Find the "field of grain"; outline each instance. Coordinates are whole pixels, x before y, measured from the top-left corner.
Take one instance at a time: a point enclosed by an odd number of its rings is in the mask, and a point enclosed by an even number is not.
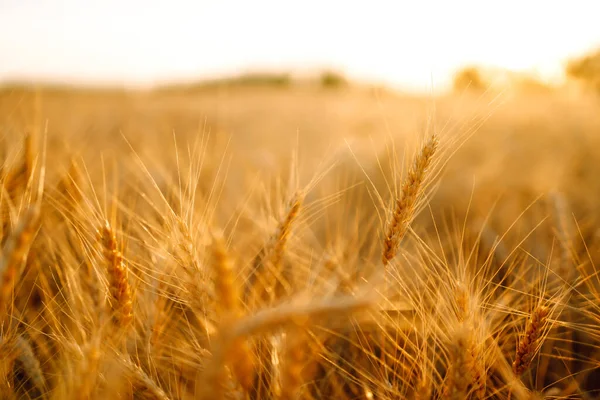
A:
[[[1,399],[514,399],[600,399],[600,226],[600,111],[598,97],[552,91],[412,96],[359,86],[331,88],[305,84],[282,86],[232,84],[153,91],[10,87],[0,90],[0,194],[2,255],[0,262],[0,393]]]

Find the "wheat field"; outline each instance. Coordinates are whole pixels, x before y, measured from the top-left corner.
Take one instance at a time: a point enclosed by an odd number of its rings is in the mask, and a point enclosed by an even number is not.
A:
[[[412,96],[357,85],[335,89],[304,85],[277,87],[233,85],[156,91],[7,87],[0,91],[0,193],[2,253],[0,264],[0,398],[9,399],[600,399],[600,304],[598,202],[600,198],[600,116],[598,99],[583,94],[548,91]]]

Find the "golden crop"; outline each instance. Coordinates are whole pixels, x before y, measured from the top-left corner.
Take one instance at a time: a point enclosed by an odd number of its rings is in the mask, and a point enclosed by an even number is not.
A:
[[[420,98],[350,86],[332,90],[299,85],[275,87],[217,86],[198,89],[138,92],[96,90],[11,88],[0,91],[0,194],[2,255],[0,269],[0,399],[477,399],[598,398],[600,387],[600,282],[596,265],[600,251],[599,210],[600,188],[600,106],[597,99],[561,92],[503,94],[497,98],[472,94]]]

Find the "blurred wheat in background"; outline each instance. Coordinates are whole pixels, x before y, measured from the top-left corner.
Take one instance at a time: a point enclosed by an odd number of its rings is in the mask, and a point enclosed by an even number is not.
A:
[[[132,88],[7,77],[0,91],[0,355],[0,399],[600,399],[600,248],[599,214],[600,175],[600,54],[593,49],[566,62],[563,82],[547,81],[531,73],[465,63],[444,91],[431,94],[409,93],[358,80],[333,68],[310,74],[267,70],[199,81]]]

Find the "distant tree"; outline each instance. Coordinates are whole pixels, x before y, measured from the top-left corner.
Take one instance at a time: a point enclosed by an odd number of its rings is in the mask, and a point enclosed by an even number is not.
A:
[[[567,64],[566,73],[568,77],[581,81],[591,88],[599,92],[600,92],[600,48],[593,53],[571,61]]]
[[[338,88],[343,87],[348,85],[348,81],[341,73],[333,71],[325,71],[321,73],[319,78],[320,84],[323,88]]]
[[[458,92],[462,92],[466,90],[475,91],[484,91],[487,85],[485,84],[484,80],[481,75],[480,70],[476,67],[470,66],[462,69],[455,74],[453,81],[453,86],[454,90]]]
[[[292,81],[290,74],[286,73],[255,72],[251,72],[231,78],[229,83],[244,86],[267,86],[282,87],[289,86]]]

